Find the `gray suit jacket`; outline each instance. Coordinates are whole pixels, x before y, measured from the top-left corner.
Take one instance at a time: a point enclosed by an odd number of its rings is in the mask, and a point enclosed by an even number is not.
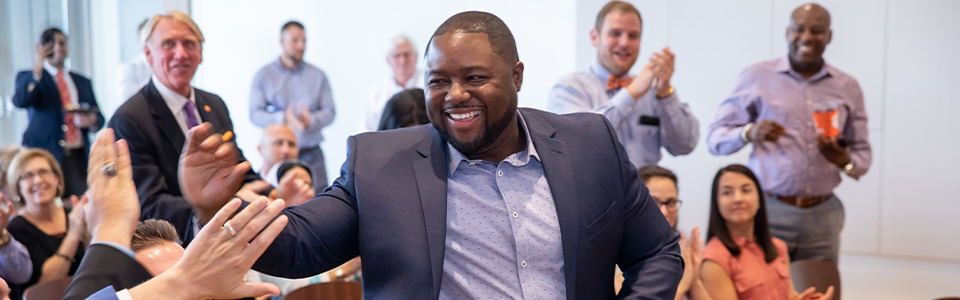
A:
[[[341,176],[320,195],[308,202],[285,210],[290,222],[255,265],[254,269],[267,274],[294,278],[310,276],[335,267],[358,255],[363,259],[364,297],[368,299],[437,299],[440,291],[445,244],[448,159],[446,144],[430,124],[413,128],[361,134],[348,139],[348,157],[341,169]],[[678,245],[679,235],[673,231],[650,196],[607,120],[600,115],[589,113],[561,115],[526,108],[520,109],[540,157],[556,205],[561,231],[567,299],[609,299],[615,297],[613,284],[614,266],[618,264],[625,274],[624,286],[619,296],[631,299],[673,299],[684,268]]]

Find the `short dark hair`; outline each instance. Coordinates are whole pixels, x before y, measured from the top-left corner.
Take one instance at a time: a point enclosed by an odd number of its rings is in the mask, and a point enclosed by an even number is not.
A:
[[[676,175],[671,171],[667,169],[654,165],[649,165],[643,167],[639,169],[638,173],[641,180],[646,183],[651,179],[655,177],[661,177],[669,179],[674,183],[675,187],[678,187],[678,179]]]
[[[302,30],[305,30],[305,28],[300,22],[293,20],[287,22],[282,26],[281,30],[281,34],[283,33],[291,27],[296,27]]]
[[[41,45],[45,45],[49,43],[54,42],[56,34],[64,35],[65,38],[66,36],[61,29],[54,27],[50,27],[43,31],[40,37],[40,41]]]
[[[277,182],[279,183],[280,181],[287,172],[294,169],[294,168],[299,167],[305,170],[312,179],[312,171],[310,167],[306,163],[296,160],[289,160],[284,162],[278,167],[277,174]]]
[[[733,164],[719,170],[716,175],[713,182],[709,223],[707,239],[709,240],[714,237],[719,239],[732,255],[737,256],[740,254],[740,247],[734,242],[724,219],[719,210],[718,204],[719,180],[724,173],[738,173],[746,176],[752,180],[755,185],[759,198],[759,207],[756,215],[754,219],[754,232],[757,242],[764,252],[765,261],[769,263],[776,259],[778,255],[776,247],[773,243],[766,210],[763,190],[755,174],[748,168],[742,165],[737,164]]]
[[[400,92],[396,94],[388,101],[383,110],[377,131],[396,129],[416,125],[431,124],[426,111],[424,90],[419,88],[412,88]]]
[[[519,58],[514,37],[505,23],[497,16],[487,12],[471,11],[459,13],[449,18],[437,28],[427,45],[425,52],[425,56],[428,54],[430,45],[435,37],[443,35],[450,31],[454,31],[466,33],[479,33],[486,34],[492,50],[506,62],[512,64],[518,62]]]
[[[171,242],[180,245],[181,242],[175,228],[168,221],[155,219],[150,219],[139,222],[131,241],[131,250],[137,252],[149,248],[160,245],[166,242]]]
[[[604,6],[600,11],[597,16],[596,21],[595,28],[598,33],[600,32],[604,21],[606,16],[610,13],[614,11],[625,13],[631,13],[635,14],[638,18],[642,27],[643,22],[639,11],[632,5],[626,2],[620,1],[611,1]]]

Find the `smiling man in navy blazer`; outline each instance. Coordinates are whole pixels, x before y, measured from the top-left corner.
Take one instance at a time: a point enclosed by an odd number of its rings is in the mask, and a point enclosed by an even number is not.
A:
[[[365,299],[556,299],[607,299],[618,297],[633,299],[672,299],[684,269],[677,242],[680,236],[672,230],[639,178],[611,126],[603,116],[590,113],[561,115],[516,106],[525,68],[519,60],[514,38],[502,20],[486,12],[463,12],[448,19],[435,32],[425,53],[428,111],[432,124],[391,131],[366,133],[348,138],[348,157],[337,180],[320,195],[306,203],[284,210],[290,222],[253,267],[267,274],[293,278],[309,276],[335,267],[358,255],[362,256]],[[185,197],[207,216],[229,199],[230,190],[214,198],[202,177],[218,170],[231,170],[231,159],[187,149],[180,162],[185,167],[181,184]],[[613,277],[615,264],[624,271],[625,280],[619,296],[614,294]],[[214,136],[203,144],[220,140]]]

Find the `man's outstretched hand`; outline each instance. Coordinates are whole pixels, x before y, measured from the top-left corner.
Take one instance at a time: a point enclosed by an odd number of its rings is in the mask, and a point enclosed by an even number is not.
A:
[[[194,127],[188,131],[185,148],[180,157],[178,172],[178,178],[182,194],[187,201],[193,205],[197,217],[203,225],[240,190],[245,173],[251,168],[249,162],[238,163],[237,150],[235,143],[225,142],[222,135],[213,132],[213,127],[210,123],[206,122]]]

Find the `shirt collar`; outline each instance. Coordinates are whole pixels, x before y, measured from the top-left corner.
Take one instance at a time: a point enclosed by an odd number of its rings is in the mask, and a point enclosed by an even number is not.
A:
[[[825,62],[822,68],[814,75],[807,79],[805,79],[797,73],[791,67],[789,61],[789,57],[788,55],[780,58],[776,60],[774,68],[777,73],[785,73],[789,74],[794,77],[798,78],[802,80],[813,82],[828,76],[831,76],[830,71],[829,65]]]
[[[527,125],[522,115],[518,110],[518,116],[519,124],[524,131],[526,138],[527,145],[525,149],[521,151],[511,155],[504,159],[504,161],[518,167],[523,166],[529,163],[531,157],[540,162],[540,157],[534,145]],[[462,162],[475,163],[473,164],[484,162],[481,160],[470,160],[448,143],[447,144],[450,155],[448,176],[453,175]]]
[[[299,72],[304,68],[306,63],[302,60],[294,66],[294,70],[290,70],[284,67],[280,58],[278,58],[275,63],[278,68],[282,71],[290,73],[295,73]]]
[[[596,59],[590,66],[591,70],[602,82],[606,82],[611,74],[608,70],[599,63]],[[619,77],[620,78],[631,78],[629,72]]]
[[[43,65],[45,70],[53,76],[56,77],[57,75],[61,70],[56,68],[50,64],[45,60],[44,59]],[[69,70],[70,69],[65,66],[62,70],[63,71],[67,72],[67,74],[69,74]]]
[[[157,89],[163,99],[174,114],[178,111],[183,109],[183,106],[188,102],[195,102],[195,95],[194,88],[191,86],[189,97],[185,97],[178,93],[172,90],[159,81],[156,75],[152,75],[152,81],[154,85]]]

